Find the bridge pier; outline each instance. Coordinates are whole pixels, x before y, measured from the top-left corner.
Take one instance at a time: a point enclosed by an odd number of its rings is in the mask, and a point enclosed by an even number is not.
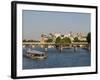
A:
[[[60,52],[64,51],[63,50],[63,46],[61,44],[59,48]]]
[[[47,50],[49,49],[45,47],[45,52],[49,51]]]
[[[74,52],[78,51],[77,50],[77,46],[74,46]]]
[[[48,50],[48,45],[46,44],[44,44],[44,49],[46,53]]]
[[[91,44],[88,44],[88,49],[90,53],[91,50]]]

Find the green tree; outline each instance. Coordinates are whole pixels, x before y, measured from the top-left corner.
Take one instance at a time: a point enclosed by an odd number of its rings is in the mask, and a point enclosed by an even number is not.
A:
[[[55,44],[56,43],[62,44],[71,43],[71,39],[68,37],[64,37],[66,38],[61,39],[61,37],[57,37],[56,40]]]
[[[87,35],[87,42],[90,43],[91,43],[91,35],[90,31]]]
[[[55,43],[60,43],[61,41],[61,37],[57,37]]]
[[[69,37],[65,37],[61,39],[61,37],[57,37],[55,43],[57,44],[55,45],[57,48],[61,46],[66,46],[66,45],[71,43],[71,39]]]
[[[79,42],[79,41],[78,37],[75,37],[74,40],[74,42]]]
[[[53,39],[50,39],[50,38],[46,41],[49,42],[53,42]]]
[[[24,42],[26,42],[25,38],[23,41]]]
[[[61,35],[61,37],[64,37],[64,35]]]
[[[71,39],[69,37],[65,37],[64,40],[65,42],[63,43],[71,43]]]
[[[60,40],[60,44],[64,44],[65,43],[65,39],[64,38]]]
[[[55,41],[56,45],[55,45],[57,49],[60,47],[61,41],[61,37],[57,37]]]

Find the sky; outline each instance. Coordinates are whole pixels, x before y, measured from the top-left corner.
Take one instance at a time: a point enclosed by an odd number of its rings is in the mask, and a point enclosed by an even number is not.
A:
[[[88,13],[82,13],[66,12],[62,12],[46,11],[41,11],[27,10],[23,10],[22,15],[22,38],[25,39],[30,39],[39,40],[42,33],[47,34],[51,33],[55,33],[55,32],[64,34],[70,32],[76,33],[78,32],[82,32],[88,34],[86,33],[90,32],[90,28],[91,24],[90,26],[91,15]]]

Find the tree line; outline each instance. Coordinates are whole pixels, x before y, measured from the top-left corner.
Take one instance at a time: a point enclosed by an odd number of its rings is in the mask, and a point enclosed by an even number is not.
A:
[[[60,38],[60,36],[56,38],[55,41],[56,44],[65,44],[73,42],[72,41],[70,37],[63,37],[62,39],[62,35]],[[86,41],[89,43],[91,43],[91,33],[89,32],[86,37]],[[38,40],[25,40],[24,38],[23,42],[41,42]],[[52,36],[50,39],[50,37],[44,42],[53,42],[54,41]],[[77,38],[79,37],[75,37],[73,41],[74,42],[83,42],[85,41],[81,41]]]

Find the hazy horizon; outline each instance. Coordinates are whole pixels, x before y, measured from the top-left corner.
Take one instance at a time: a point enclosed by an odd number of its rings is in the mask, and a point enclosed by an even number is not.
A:
[[[22,15],[22,38],[25,39],[33,39],[37,40],[40,39],[40,36],[42,33],[46,33],[45,34],[58,32],[59,34],[59,32],[63,34],[70,32],[70,31],[74,33],[77,32],[75,33],[79,32],[82,32],[88,34],[86,33],[90,32],[90,25],[91,27],[90,23],[91,17],[89,13],[81,13],[65,12],[59,12],[45,11],[41,11],[27,10],[23,10]]]

